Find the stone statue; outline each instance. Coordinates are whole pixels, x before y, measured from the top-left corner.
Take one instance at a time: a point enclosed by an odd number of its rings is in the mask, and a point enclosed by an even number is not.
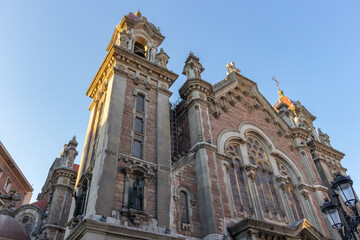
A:
[[[331,147],[330,141],[330,137],[325,133],[324,134],[320,128],[318,128],[319,136],[321,143],[322,143],[326,145]]]
[[[241,70],[239,68],[235,67],[235,63],[233,62],[231,62],[227,64],[226,67],[228,68],[227,72],[227,76],[228,75],[232,72],[240,73]]]
[[[120,36],[120,46],[126,49],[128,48],[128,41],[126,37],[124,36]]]
[[[143,210],[143,200],[144,196],[143,192],[144,188],[144,182],[141,178],[140,176],[137,176],[135,181],[133,185],[133,192],[132,205],[131,207],[137,210]]]
[[[6,200],[5,204],[4,205],[3,209],[7,209],[11,211],[14,211],[15,209],[15,205],[20,201],[21,197],[20,193],[17,193],[16,195],[16,189],[15,191],[14,189],[10,191],[9,195],[4,195],[0,196],[0,199]]]
[[[82,187],[79,195],[76,194],[76,192],[74,192],[73,196],[75,200],[75,208],[73,216],[76,217],[83,214],[85,203],[86,194],[87,190],[87,187],[88,186],[84,185]]]

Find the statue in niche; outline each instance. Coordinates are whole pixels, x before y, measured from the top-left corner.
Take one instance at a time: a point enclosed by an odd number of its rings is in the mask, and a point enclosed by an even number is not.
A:
[[[144,187],[144,182],[139,175],[138,177],[137,175],[135,182],[134,180],[133,186],[132,193],[129,194],[131,198],[130,204],[130,208],[132,208],[138,210],[143,210],[143,205],[144,193],[143,195]]]
[[[76,192],[74,192],[73,196],[75,200],[75,208],[73,216],[76,217],[83,214],[85,203],[86,194],[87,190],[87,187],[88,186],[84,185],[82,187],[79,195],[76,194]]]
[[[120,45],[120,46],[125,48],[126,50],[128,47],[128,41],[126,37],[124,36],[120,37],[121,42]]]

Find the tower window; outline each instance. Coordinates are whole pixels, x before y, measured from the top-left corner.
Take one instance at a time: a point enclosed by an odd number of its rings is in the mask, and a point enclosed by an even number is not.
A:
[[[187,194],[183,191],[181,191],[179,195],[180,195],[180,210],[181,222],[184,223],[189,224],[189,210],[188,199]]]
[[[143,121],[142,119],[137,117],[136,119],[135,117],[135,132],[142,134],[143,134]]]
[[[138,140],[134,140],[133,145],[133,154],[135,157],[142,158],[142,142]]]
[[[5,184],[4,189],[6,192],[9,192],[12,182],[9,178],[8,178]]]
[[[137,95],[136,100],[136,110],[141,111],[139,112],[144,112],[144,96],[140,95]]]
[[[134,49],[134,53],[137,55],[145,58],[145,55],[146,53],[144,45],[140,44],[142,43],[136,42],[135,41]]]

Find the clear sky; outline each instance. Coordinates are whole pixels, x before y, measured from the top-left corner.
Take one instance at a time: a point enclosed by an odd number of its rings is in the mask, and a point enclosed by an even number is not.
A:
[[[189,51],[194,51],[205,69],[201,77],[213,84],[223,79],[226,75],[225,65],[233,60],[243,75],[257,82],[259,89],[272,105],[277,101],[277,88],[271,77],[276,76],[285,95],[294,100],[298,100],[317,118],[314,124],[330,136],[331,143],[334,148],[346,154],[342,162],[355,182],[356,191],[360,195],[360,158],[358,141],[360,132],[358,99],[360,68],[360,1],[268,1],[77,1],[0,1],[0,139],[34,188],[33,202],[42,188],[52,162],[61,152],[64,145],[76,134],[79,143],[76,163],[80,161],[90,112],[88,110],[91,100],[85,93],[105,56],[107,47],[115,27],[128,12],[140,9],[144,16],[161,29],[161,33],[166,37],[162,46],[170,58],[168,68],[180,75],[171,89],[174,93],[172,102],[178,98],[178,90],[185,80],[182,70]]]

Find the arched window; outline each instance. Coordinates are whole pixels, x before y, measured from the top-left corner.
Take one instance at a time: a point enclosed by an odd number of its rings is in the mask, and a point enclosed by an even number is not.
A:
[[[245,174],[243,170],[243,165],[241,162],[240,151],[240,147],[238,142],[229,143],[226,149],[226,153],[231,157],[231,168],[229,171],[230,182],[231,184],[234,201],[235,207],[238,214],[243,214],[247,216],[253,215],[250,208],[248,195],[244,177]]]
[[[145,48],[145,46],[139,42],[135,42],[134,47],[134,53],[137,55],[145,58],[146,53]]]
[[[303,219],[304,217],[296,192],[296,187],[291,177],[290,177],[288,169],[279,161],[277,161],[277,166],[281,175],[283,175],[287,179],[285,183],[287,185],[283,187],[283,190],[287,199],[285,200],[288,202],[295,220]]]
[[[175,219],[177,223],[178,230],[181,231],[192,231],[192,216],[191,205],[194,205],[194,200],[192,195],[188,188],[184,186],[181,185],[176,187],[175,192],[174,198],[176,206],[176,217]]]
[[[30,215],[26,215],[22,216],[19,220],[19,221],[24,227],[29,235],[31,234],[34,222],[34,217]]]
[[[259,138],[252,134],[247,135],[247,150],[249,158],[249,162],[257,166],[256,170],[257,174],[255,180],[255,184],[258,194],[261,207],[263,211],[265,217],[269,218],[273,218],[276,216],[281,216],[279,200],[278,199],[273,179],[273,172],[270,166],[268,158],[267,149]]]
[[[136,110],[142,112],[144,112],[144,96],[139,94],[138,96],[137,94],[136,101]]]
[[[186,194],[184,191],[180,191],[179,197],[180,201],[180,215],[181,223],[185,223],[188,224],[190,223],[189,216],[189,208],[187,192]]]

